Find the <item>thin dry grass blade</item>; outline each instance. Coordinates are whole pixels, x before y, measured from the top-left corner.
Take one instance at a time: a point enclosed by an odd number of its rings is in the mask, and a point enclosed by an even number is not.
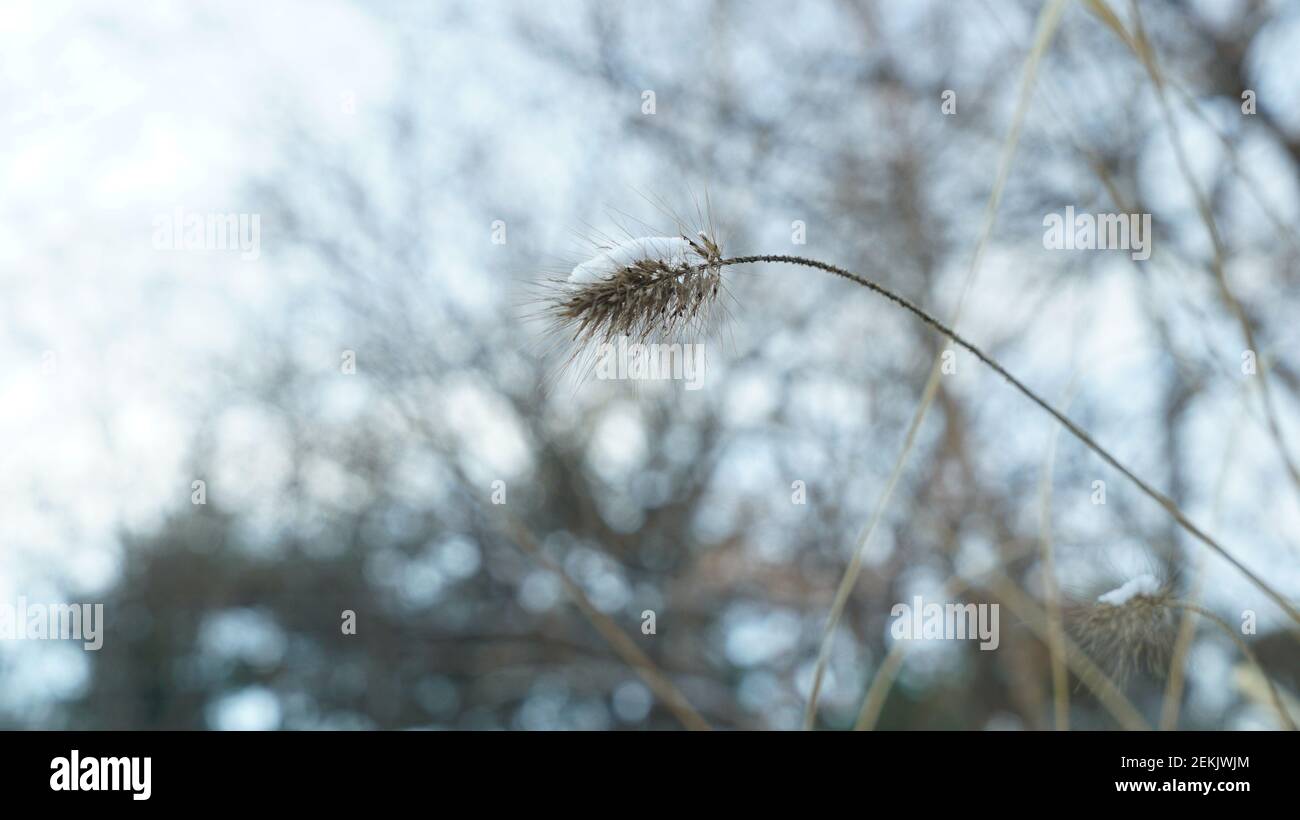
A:
[[[853,731],[871,731],[875,728],[889,693],[905,660],[905,643],[901,641],[894,641],[887,656],[878,668],[864,697]],[[952,575],[942,585],[946,595],[951,596],[955,595],[967,586],[964,580],[956,575]]]
[[[1096,663],[1071,640],[1067,637],[1062,640],[1065,649],[1067,663],[1082,683],[1094,693],[1102,705],[1126,730],[1149,731],[1150,727],[1132,703]],[[1021,591],[1009,577],[999,572],[994,575],[994,593],[1042,640],[1047,643],[1049,631],[1047,615],[1029,596]]]
[[[1171,658],[1170,668],[1163,700],[1160,724],[1161,731],[1171,731],[1177,728],[1186,673],[1185,660],[1195,634],[1195,612],[1185,608]],[[1242,426],[1240,422],[1245,413],[1245,394],[1238,409],[1237,418],[1229,428],[1231,432],[1224,454],[1215,490],[1211,526],[1217,525],[1221,512],[1223,492]],[[1188,603],[1199,604],[1204,585],[1205,575],[1206,553],[1200,550],[1197,554],[1193,574],[1192,586]]]
[[[1261,354],[1249,319],[1227,280],[1225,266],[1225,249],[1207,196],[1194,175],[1182,141],[1181,133],[1169,102],[1165,79],[1160,69],[1157,55],[1143,27],[1140,7],[1136,0],[1130,0],[1136,30],[1132,33],[1128,32],[1104,0],[1085,0],[1085,5],[1134,52],[1150,78],[1169,134],[1179,172],[1193,193],[1199,215],[1211,240],[1212,250],[1211,267],[1221,298],[1239,325],[1248,349]],[[1263,356],[1259,354],[1258,385],[1268,431],[1295,491],[1300,494],[1300,470],[1292,456],[1279,424],[1267,368],[1263,364]]]
[[[1184,609],[1197,614],[1219,627],[1234,643],[1267,686],[1272,703],[1279,715],[1283,727],[1290,731],[1296,731],[1297,727],[1284,704],[1275,686],[1263,668],[1254,652],[1229,624],[1216,614],[1197,605],[1186,601],[1172,601],[1168,606]]]
[[[1040,554],[1043,566],[1042,570],[1049,623],[1049,643],[1051,662],[1055,726],[1058,731],[1069,731],[1069,707],[1068,674],[1065,655],[1063,621],[1060,590],[1056,581],[1051,509],[1052,491],[1052,480],[1059,437],[1061,426],[1055,426],[1051,432],[1048,450],[1041,483]],[[1067,390],[1062,402],[1062,411],[1068,410],[1074,390],[1073,383]]]
[[[937,392],[941,370],[941,359],[936,357],[930,375],[885,489],[867,525],[860,534],[854,553],[838,587],[824,631],[804,721],[805,730],[815,725],[817,703],[835,632],[861,568],[862,556],[888,504],[915,443],[917,433]],[[962,306],[976,276],[987,241],[991,233],[1032,94],[1039,64],[1050,44],[1066,5],[1065,0],[1051,0],[1041,9],[1034,43],[1024,65],[1016,110],[1001,151],[997,175],[985,209],[981,231],[952,322],[955,327],[960,317]]]
[[[905,657],[902,641],[896,641],[891,645],[891,649],[878,669],[866,694],[854,727],[854,731],[872,731],[877,723],[888,694],[902,666]]]

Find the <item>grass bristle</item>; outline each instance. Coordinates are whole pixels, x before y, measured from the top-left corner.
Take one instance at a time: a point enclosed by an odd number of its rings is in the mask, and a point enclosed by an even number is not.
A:
[[[1067,619],[1081,648],[1105,667],[1117,680],[1124,681],[1137,672],[1161,678],[1167,668],[1178,627],[1177,609],[1171,605],[1174,599],[1167,586],[1154,591],[1133,594],[1120,604],[1110,603],[1100,600],[1072,607],[1067,612]]]
[[[698,265],[674,259],[644,258],[620,267],[610,275],[593,282],[556,282],[548,313],[555,323],[578,346],[609,341],[623,335],[634,341],[675,338],[703,331],[721,287],[720,251],[711,239],[701,234],[695,239],[683,238],[699,257]]]

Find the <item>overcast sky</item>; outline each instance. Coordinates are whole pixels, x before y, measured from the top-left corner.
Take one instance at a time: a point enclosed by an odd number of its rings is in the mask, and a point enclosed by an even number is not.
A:
[[[91,589],[114,578],[118,527],[147,528],[191,493],[184,457],[202,412],[224,389],[209,364],[259,354],[248,328],[274,324],[317,273],[276,255],[274,226],[264,225],[260,258],[242,259],[239,250],[190,252],[155,248],[156,220],[177,211],[259,214],[247,183],[277,169],[284,157],[287,122],[308,131],[324,144],[363,145],[379,133],[373,118],[391,96],[412,88],[397,44],[417,30],[429,53],[422,104],[446,119],[435,156],[460,157],[484,130],[495,135],[480,183],[533,218],[530,234],[519,239],[551,258],[572,258],[572,226],[598,221],[627,185],[650,187],[668,171],[635,147],[611,143],[613,111],[640,104],[638,88],[624,101],[573,90],[517,43],[517,17],[555,28],[584,5],[546,4],[545,12],[498,3],[367,5],[331,0],[100,3],[6,0],[0,8],[0,409],[0,596],[61,597],[60,580]],[[1139,330],[1138,297],[1118,278],[1095,284],[1104,312],[1059,305],[1030,324],[1044,334],[1085,320],[1107,323],[1071,356],[1086,362],[1092,390],[1140,396],[1154,342]],[[444,199],[433,229],[449,237],[429,275],[448,275],[446,298],[485,311],[514,296],[504,283],[522,272],[491,256],[486,214]],[[1297,506],[1279,502],[1267,522],[1226,517],[1217,530],[1284,591],[1300,595]],[[1251,52],[1261,102],[1300,130],[1300,5],[1292,3]],[[1256,423],[1239,441],[1239,468],[1223,505],[1252,504],[1284,480]],[[976,339],[994,329],[1021,250],[993,245],[981,274],[987,288],[974,296],[963,325]],[[1139,170],[1152,203],[1197,223],[1161,134],[1152,134],[1152,151]],[[276,469],[257,422],[234,413],[220,427],[226,451],[249,476]],[[1250,155],[1262,193],[1292,225],[1300,223],[1300,188],[1277,156],[1262,148]],[[1189,118],[1185,134],[1196,166],[1209,170],[1222,160],[1215,138]],[[781,96],[765,78],[779,76],[780,63],[763,54],[746,55],[743,43],[737,51],[753,70],[752,93]],[[813,3],[784,22],[790,43],[827,33]],[[760,412],[773,389],[758,378],[733,397],[737,417]],[[637,444],[616,418],[593,436],[615,460]],[[500,458],[507,472],[527,458],[487,430],[485,459]],[[1040,385],[1065,385],[1058,348],[1044,344]],[[647,30],[669,36],[680,20],[669,10],[636,12]],[[76,675],[33,663],[23,672],[32,688]],[[1232,271],[1245,296],[1265,273],[1247,257]],[[669,73],[683,69],[648,37],[646,64]],[[1222,457],[1221,422],[1206,421],[1205,461]],[[1025,37],[1032,21],[1008,9],[1001,17],[1013,36]],[[1300,442],[1300,412],[1282,400],[1289,441]],[[755,236],[780,235],[789,219],[774,213]],[[1212,520],[1212,505],[1202,496],[1193,501],[1193,519]],[[50,653],[40,661],[76,671],[78,660]],[[466,393],[464,418],[491,416]],[[1236,418],[1235,397],[1225,396],[1215,418]],[[906,31],[909,18],[902,5],[885,21]],[[1234,110],[1212,112],[1219,124],[1231,124]],[[1241,231],[1265,230],[1257,220],[1244,219]],[[972,60],[987,40],[970,37]],[[972,28],[992,31],[989,21],[972,19]],[[1300,349],[1299,323],[1288,349]],[[1023,446],[1041,452],[1038,435]],[[739,464],[737,482],[754,471]],[[1248,594],[1234,579],[1233,595]]]

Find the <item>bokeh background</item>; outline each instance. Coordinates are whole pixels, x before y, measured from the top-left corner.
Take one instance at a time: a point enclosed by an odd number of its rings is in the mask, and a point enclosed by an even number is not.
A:
[[[593,237],[674,229],[658,202],[692,222],[705,194],[728,251],[814,255],[875,278],[944,317],[957,309],[1014,114],[1041,4],[1014,0],[971,2],[346,2],[342,0],[101,3],[7,0],[0,20],[0,600],[103,602],[107,624],[101,652],[62,642],[0,642],[0,726],[27,728],[236,728],[673,729],[681,723],[594,624],[616,624],[709,723],[719,728],[798,729],[831,597],[885,486],[943,339],[867,292],[813,272],[776,267],[728,271],[730,319],[709,339],[705,386],[566,379],[534,312],[532,283],[590,257]],[[1141,0],[1141,18],[1169,84],[1167,118],[1143,63],[1085,3],[1069,3],[1038,69],[1002,198],[960,319],[961,331],[1072,416],[1293,600],[1300,594],[1300,493],[1285,464],[1300,457],[1300,2]],[[1277,607],[1067,434],[1054,441],[1052,421],[962,352],[925,419],[834,640],[817,726],[848,728],[892,647],[890,608],[959,578],[965,602],[999,602],[993,576],[1042,601],[1041,539],[1052,538],[1059,586],[1077,602],[1147,571],[1236,624],[1247,609],[1259,618],[1249,642],[1292,704],[1300,688],[1300,646]],[[1049,653],[1037,634],[1004,606],[997,652],[964,640],[908,644],[876,724],[883,729],[1041,729],[1053,726]],[[1229,638],[1204,623],[1195,631],[1176,725],[1185,728],[1276,728],[1278,721]],[[1075,210],[1153,214],[1153,256],[1044,249],[1043,216]],[[259,215],[261,252],[156,249],[154,219],[175,210]],[[1258,376],[1241,372],[1246,341],[1212,274],[1213,245],[1170,138],[1180,139],[1222,236],[1224,271],[1253,328],[1285,449],[1268,429]],[[1141,673],[1121,685],[1152,726],[1161,718],[1165,679]],[[1110,729],[1115,720],[1071,680],[1072,726]],[[506,517],[529,532],[543,555],[523,550]],[[1110,3],[1122,26],[1135,30],[1132,6]],[[357,613],[358,635],[341,635],[342,611]],[[206,505],[192,504],[193,481],[206,482]],[[505,482],[507,504],[490,503],[494,481]]]

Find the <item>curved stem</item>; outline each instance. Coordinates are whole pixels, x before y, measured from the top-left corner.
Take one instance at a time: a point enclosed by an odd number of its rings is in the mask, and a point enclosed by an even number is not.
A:
[[[1264,670],[1257,657],[1250,647],[1233,629],[1226,621],[1216,614],[1194,603],[1178,600],[1168,602],[1167,606],[1195,613],[1215,624],[1231,639],[1264,681],[1274,706],[1278,713],[1284,727],[1295,732],[1297,728],[1272,681]]]
[[[1230,563],[1261,590],[1295,622],[1300,625],[1300,613],[1285,598],[1189,519],[1169,497],[1154,488],[1124,465],[1084,430],[1021,382],[996,361],[933,316],[904,297],[873,281],[831,264],[799,256],[763,254],[728,258],[715,263],[718,267],[756,263],[784,263],[818,269],[861,285],[905,309],[970,353],[1002,377],[1021,393],[1058,421],[1074,436],[1167,511],[1181,527]]]

